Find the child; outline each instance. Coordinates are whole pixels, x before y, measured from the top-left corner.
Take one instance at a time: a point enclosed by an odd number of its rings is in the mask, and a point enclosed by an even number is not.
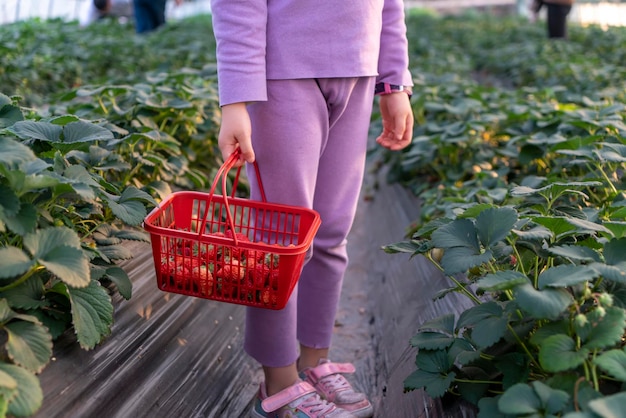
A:
[[[310,258],[286,307],[278,311],[247,307],[244,349],[263,366],[264,379],[251,417],[371,417],[373,407],[363,394],[355,391],[342,374],[355,371],[350,363],[338,364],[327,359],[345,270],[347,265],[346,238],[353,222],[363,177],[370,119],[374,94],[379,94],[384,129],[376,141],[391,150],[401,150],[412,140],[413,117],[410,101],[411,76],[408,70],[408,52],[403,0],[338,1],[334,0],[212,0],[213,26],[216,39],[220,101],[222,116],[219,144],[223,157],[227,158],[238,146],[241,151],[240,165],[257,161],[268,202],[313,208],[320,213],[322,224],[313,242]],[[249,170],[252,199],[260,200],[253,171]]]

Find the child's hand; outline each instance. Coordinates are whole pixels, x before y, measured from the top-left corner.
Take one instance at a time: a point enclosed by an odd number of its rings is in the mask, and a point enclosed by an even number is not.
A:
[[[409,98],[405,92],[394,92],[396,93],[385,94],[380,96],[380,108],[383,124],[383,131],[375,141],[382,146],[394,151],[403,149],[411,143],[413,135],[414,118]]]
[[[255,156],[251,141],[251,125],[250,118],[245,103],[234,103],[222,107],[222,117],[221,126],[218,139],[218,145],[222,154],[224,161],[234,152],[238,146],[241,150],[240,160],[234,167],[242,166],[246,162],[251,163],[255,161]]]

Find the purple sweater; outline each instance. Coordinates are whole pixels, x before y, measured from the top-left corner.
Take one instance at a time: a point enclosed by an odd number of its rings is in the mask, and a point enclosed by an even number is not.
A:
[[[408,68],[408,50],[404,17],[404,5],[402,0],[211,0],[213,26],[217,44],[218,78],[221,105],[239,102],[266,101],[266,79],[289,79],[376,76],[377,81],[403,85],[413,85]]]

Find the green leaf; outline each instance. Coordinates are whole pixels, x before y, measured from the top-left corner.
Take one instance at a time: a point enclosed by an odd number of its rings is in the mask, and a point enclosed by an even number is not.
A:
[[[66,246],[57,246],[38,258],[39,262],[64,282],[73,287],[84,287],[88,285],[90,281],[89,261],[82,250]]]
[[[10,168],[16,168],[29,161],[33,161],[37,159],[33,151],[29,147],[14,140],[0,136],[0,165],[4,165]]]
[[[516,300],[521,309],[527,312],[537,319],[545,319],[556,320],[560,314],[564,312],[573,301],[571,294],[564,289],[551,289],[537,290],[529,283],[517,286],[514,290]]]
[[[41,406],[43,401],[43,394],[39,380],[36,375],[30,372],[25,369],[15,365],[0,362],[0,371],[9,374],[17,383],[17,395],[9,402],[8,409],[9,414],[20,417],[25,417],[34,415]]]
[[[588,281],[592,281],[598,275],[597,271],[590,267],[582,265],[560,265],[558,266],[549,268],[545,270],[539,275],[538,282],[539,289],[552,288],[562,288],[571,286]]]
[[[457,247],[463,247],[471,249],[475,253],[480,253],[480,247],[475,227],[472,221],[468,219],[458,219],[439,228],[432,233],[432,239],[435,247],[447,249]]]
[[[554,389],[541,381],[537,380],[532,382],[531,384],[536,393],[540,398],[543,409],[548,416],[552,415],[557,416],[565,408],[570,397],[567,392],[560,390]]]
[[[449,336],[439,332],[435,332],[421,331],[410,339],[411,346],[421,348],[419,349],[434,350],[440,350],[450,346],[454,342],[454,337]]]
[[[569,260],[586,261],[595,261],[599,262],[600,258],[596,251],[588,247],[573,245],[566,245],[562,246],[557,246],[548,248],[548,252],[554,255],[563,257]]]
[[[501,339],[506,332],[508,321],[507,317],[503,314],[503,310],[501,306],[495,302],[491,301],[473,307],[461,313],[457,325],[457,330],[461,330],[463,327],[471,329],[471,338],[479,347],[484,348],[489,347]]]
[[[11,126],[17,122],[24,120],[24,117],[19,107],[9,104],[5,104],[0,107],[0,129],[5,128]]]
[[[49,142],[59,142],[62,129],[62,127],[48,122],[27,120],[28,121],[21,121],[16,123],[7,129],[18,137],[28,142],[32,142],[32,140],[37,140]]]
[[[476,286],[480,289],[482,289],[488,292],[494,292],[506,290],[509,290],[520,284],[528,283],[528,279],[527,276],[518,271],[506,270],[504,271],[499,271],[495,273],[486,275],[476,282]]]
[[[1,370],[0,371],[0,417],[5,417],[8,404],[17,394],[18,383],[11,375]]]
[[[512,231],[521,238],[529,240],[548,240],[554,237],[553,232],[549,229],[543,226],[539,225],[540,226],[535,226],[530,228],[526,230],[519,230],[513,229]]]
[[[618,239],[614,239],[605,244],[603,251],[603,253],[606,264],[613,265],[617,265],[626,262],[626,238],[622,238]]]
[[[37,323],[25,321],[15,321],[5,325],[8,336],[6,347],[9,356],[17,365],[21,366],[34,373],[40,373],[48,363],[52,355],[52,337],[48,331],[41,323]]]
[[[626,382],[626,353],[624,350],[612,349],[601,354],[593,360],[594,363],[610,376],[623,382]]]
[[[583,342],[583,347],[592,350],[597,349],[601,349],[613,346],[621,341],[626,327],[626,310],[614,306],[606,308],[603,316],[597,309],[593,310],[587,314],[588,322],[591,327],[588,335],[581,335]]]
[[[517,383],[527,380],[529,373],[529,367],[527,357],[521,353],[511,352],[499,356],[494,359],[494,365],[503,373],[502,381],[503,389],[505,390]]]
[[[22,202],[17,214],[11,216],[7,215],[2,216],[2,220],[6,223],[7,227],[15,233],[19,235],[25,235],[33,231],[36,227],[38,214],[35,206],[29,203]]]
[[[416,370],[404,380],[404,386],[406,390],[411,390],[424,388],[430,397],[434,398],[438,398],[444,395],[454,381],[456,374],[453,372],[443,375],[438,373],[433,373],[419,370]]]
[[[612,231],[602,225],[592,222],[586,220],[569,217],[565,220],[576,227],[577,232],[582,233],[588,233],[603,232],[613,237]]]
[[[113,308],[110,297],[105,289],[96,281],[92,280],[87,287],[79,289],[71,288],[67,288],[72,306],[72,317],[75,330],[80,346],[87,351],[93,348],[107,336],[110,335],[110,330],[113,320]]]
[[[542,367],[547,371],[555,373],[574,369],[583,364],[589,354],[589,350],[584,348],[576,352],[576,342],[570,337],[562,333],[557,335],[553,335],[545,339],[539,350],[539,360]]]
[[[419,350],[417,354],[415,363],[418,368],[424,371],[435,373],[447,373],[452,366],[452,362],[445,350]]]
[[[494,245],[508,236],[518,219],[516,210],[506,207],[500,208],[490,208],[483,211],[477,216],[475,225],[479,239],[483,246],[488,248]]]
[[[498,400],[498,408],[500,412],[517,416],[522,416],[528,414],[538,413],[541,408],[541,401],[534,391],[528,384],[519,383],[514,385],[504,392]]]
[[[8,289],[0,293],[0,297],[6,298],[6,299],[12,308],[28,310],[40,309],[46,307],[47,303],[44,299],[44,289],[40,278],[36,276],[32,276],[21,284],[13,288]]]
[[[66,227],[57,227],[55,228],[47,228],[28,235],[24,239],[24,244],[38,261],[40,263],[66,283],[74,287],[81,287],[86,286],[90,283],[89,260],[81,248],[80,239],[75,231]]]
[[[9,215],[16,215],[20,208],[20,202],[19,198],[12,188],[6,185],[0,183],[0,215],[3,211],[3,213]]]
[[[421,325],[419,329],[420,331],[429,330],[435,330],[440,331],[449,335],[453,335],[454,331],[455,315],[453,314],[446,314],[426,322]]]
[[[448,350],[448,354],[453,362],[458,362],[462,365],[470,364],[472,362],[478,359],[481,353],[475,349],[475,347],[467,340],[463,338],[455,338],[454,341]]]
[[[22,275],[28,271],[35,263],[29,256],[20,249],[12,246],[7,246],[0,249],[0,279],[13,278]]]
[[[69,123],[63,127],[63,142],[67,144],[70,143],[86,142],[105,141],[112,140],[114,137],[111,131],[95,124],[83,121],[78,121]]]
[[[613,418],[618,418],[623,416],[624,409],[624,405],[626,405],[626,392],[623,391],[616,394],[606,396],[602,398],[591,401],[587,404],[589,408],[600,417]]]
[[[117,217],[129,225],[133,226],[140,225],[148,214],[144,204],[142,201],[146,201],[157,203],[148,194],[134,187],[127,187],[120,197],[116,199],[107,196],[103,198],[114,214]]]
[[[602,263],[593,263],[588,266],[599,272],[597,273],[602,276],[606,279],[612,281],[624,284],[626,284],[626,263],[621,263],[615,266],[611,265],[607,265]]]
[[[441,265],[444,270],[444,274],[451,275],[458,273],[463,273],[469,270],[470,268],[481,265],[490,261],[493,257],[491,250],[488,250],[484,253],[477,252],[476,250],[469,247],[455,247],[451,248],[447,248],[441,260]]]
[[[127,246],[121,245],[109,245],[105,246],[99,246],[98,249],[104,256],[111,260],[124,260],[133,258],[133,254]]]
[[[111,267],[106,269],[106,277],[112,281],[116,285],[117,289],[121,296],[128,300],[132,297],[132,283],[128,275],[125,270],[119,267]]]

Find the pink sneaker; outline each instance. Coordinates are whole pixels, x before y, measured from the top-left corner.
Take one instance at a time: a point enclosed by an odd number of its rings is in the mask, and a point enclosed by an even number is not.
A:
[[[333,403],[338,407],[347,411],[359,418],[368,418],[373,416],[373,408],[371,404],[363,393],[356,392],[343,375],[346,373],[354,373],[356,368],[350,363],[334,363],[327,359],[321,359],[318,365],[315,367],[304,369],[300,374],[301,378],[312,385],[317,391],[321,398]]]
[[[308,382],[300,381],[274,395],[268,397],[266,393],[265,383],[261,384],[258,396],[251,414],[251,418],[264,418],[268,417],[275,418],[354,418],[354,415],[325,400],[321,399],[314,389]]]

